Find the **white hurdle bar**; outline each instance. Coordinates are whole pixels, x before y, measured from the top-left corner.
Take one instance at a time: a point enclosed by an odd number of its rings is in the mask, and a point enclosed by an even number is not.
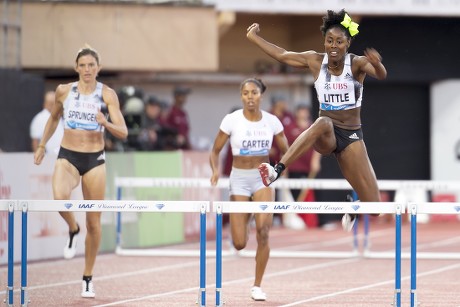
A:
[[[449,252],[445,253],[429,252],[417,252],[417,214],[445,214],[460,215],[460,203],[446,202],[427,202],[425,203],[410,203],[409,208],[411,216],[411,250],[410,254],[411,270],[411,307],[417,307],[419,303],[417,300],[416,286],[417,274],[417,259],[452,259],[456,260],[460,259],[460,253]]]
[[[27,294],[27,213],[36,211],[41,212],[47,211],[52,212],[67,211],[90,212],[189,212],[200,213],[200,248],[199,252],[200,262],[200,268],[199,291],[197,304],[201,307],[206,305],[206,213],[210,211],[210,203],[206,201],[137,201],[127,200],[123,201],[103,200],[17,200],[18,209],[22,211],[22,245],[21,268],[21,306],[27,306],[29,302]]]
[[[223,202],[215,201],[212,208],[216,215],[217,222],[216,241],[216,306],[222,306],[221,294],[222,286],[222,214],[225,213],[308,213],[331,214],[343,214],[347,213],[356,214],[378,214],[382,213],[395,214],[396,218],[395,233],[395,288],[393,300],[393,305],[397,307],[401,307],[401,216],[405,211],[405,205],[392,202],[294,202],[290,203],[282,202]],[[274,250],[270,252],[270,257],[287,257],[298,256],[299,253],[304,257],[310,256],[309,252],[296,252],[280,251]],[[319,253],[313,253],[314,257],[320,257]]]

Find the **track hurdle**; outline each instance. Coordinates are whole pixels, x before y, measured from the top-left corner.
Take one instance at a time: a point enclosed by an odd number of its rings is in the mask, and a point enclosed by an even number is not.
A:
[[[450,253],[422,252],[417,252],[417,214],[451,214],[458,215],[460,212],[460,203],[444,202],[428,202],[424,203],[413,203],[409,204],[409,208],[411,216],[411,246],[410,251],[411,275],[411,291],[410,289],[411,297],[411,307],[415,307],[419,305],[417,298],[416,286],[417,276],[417,259],[460,259],[460,253],[448,252]]]
[[[49,211],[53,212],[64,211],[95,212],[191,212],[200,213],[200,270],[199,291],[197,304],[201,307],[206,305],[206,220],[206,213],[210,211],[210,206],[209,202],[201,201],[135,201],[128,200],[124,201],[100,200],[19,200],[18,203],[22,210],[22,243],[21,266],[21,306],[27,306],[29,302],[27,292],[27,218],[28,212],[41,211]]]
[[[209,178],[174,178],[132,177],[117,177],[114,181],[118,200],[122,199],[122,188],[172,188],[176,187],[185,188],[210,189],[213,188],[224,189],[228,189],[229,183],[229,178],[220,178],[216,187],[211,187]],[[353,190],[350,185],[345,179],[286,179],[282,178],[271,185],[275,188],[303,188],[322,189]],[[121,222],[120,213],[118,213],[117,222],[117,246],[116,253],[120,255],[164,256],[197,256],[193,251],[184,254],[181,250],[179,254],[177,250],[163,250],[151,249],[139,251],[131,249],[124,249],[121,245]],[[294,253],[289,257],[306,257],[315,258],[319,257],[336,258],[345,258],[356,257],[360,255],[357,236],[357,232],[355,227],[354,236],[355,234],[354,247],[349,251],[314,251],[299,253]],[[246,257],[253,257],[256,251],[239,251],[237,256]],[[235,251],[231,250],[226,250],[221,252],[223,256],[231,256],[235,255]],[[285,255],[279,255],[276,250],[272,257],[284,257]],[[207,256],[214,256],[214,251],[207,251]]]
[[[393,299],[393,305],[397,307],[401,307],[401,214],[403,214],[405,209],[404,205],[391,202],[368,202],[364,203],[342,202],[294,202],[290,203],[276,202],[221,202],[215,201],[212,209],[216,214],[217,225],[216,238],[216,306],[222,307],[222,256],[221,252],[222,246],[222,228],[222,213],[309,213],[332,214],[343,214],[347,213],[358,214],[374,214],[387,213],[396,215],[395,234],[395,287]],[[270,254],[272,257],[273,250]]]

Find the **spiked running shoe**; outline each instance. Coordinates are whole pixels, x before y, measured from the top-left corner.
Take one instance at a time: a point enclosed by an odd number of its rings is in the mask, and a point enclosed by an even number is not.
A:
[[[276,172],[274,168],[268,163],[263,163],[259,165],[258,169],[261,176],[263,182],[266,187],[267,185],[267,187],[272,183],[279,177],[279,173]]]
[[[260,287],[255,286],[251,288],[251,298],[255,301],[265,301],[266,299],[266,293],[264,293]]]
[[[78,224],[77,225],[77,230],[73,232],[71,231],[69,231],[69,237],[64,248],[64,258],[67,259],[71,259],[75,256],[76,252],[77,242],[77,237],[76,237],[79,233],[80,232],[80,228]]]
[[[94,298],[95,296],[94,288],[92,280],[82,280],[82,289],[81,296],[84,298]]]
[[[357,219],[357,215],[351,214],[346,213],[342,218],[342,226],[344,230],[348,232],[352,231],[354,226]]]

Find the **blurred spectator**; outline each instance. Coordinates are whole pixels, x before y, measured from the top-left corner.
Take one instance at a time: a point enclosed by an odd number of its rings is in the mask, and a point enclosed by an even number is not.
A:
[[[173,90],[173,104],[166,118],[166,124],[169,128],[174,129],[177,131],[176,143],[177,149],[184,149],[186,150],[191,149],[189,134],[190,127],[188,115],[184,108],[188,96],[191,92],[191,89],[187,87],[181,86],[176,86]]]
[[[161,150],[162,145],[161,134],[161,130],[163,125],[161,116],[162,108],[162,103],[156,96],[150,95],[145,103],[144,112],[142,120],[141,128],[138,137],[138,141],[140,145],[141,150],[151,151],[156,150]]]
[[[45,126],[51,114],[51,110],[55,102],[55,91],[49,91],[44,94],[43,108],[40,112],[35,115],[32,120],[30,125],[30,129],[31,147],[32,151],[35,152],[41,139],[42,138]],[[57,128],[52,136],[46,144],[45,151],[46,149],[46,153],[58,154],[61,142],[64,132],[63,120],[60,120]]]
[[[141,128],[138,138],[138,141],[142,150],[150,151],[161,150],[172,150],[176,149],[176,139],[177,133],[172,129],[166,127],[163,115],[164,109],[166,109],[166,103],[162,101],[155,96],[151,95],[147,100],[145,104],[145,110]]]
[[[132,86],[125,86],[120,88],[117,92],[119,98],[120,106],[128,131],[128,136],[127,140],[123,142],[108,133],[106,135],[106,150],[125,151],[136,150],[140,150],[140,145],[137,140],[141,127],[144,110],[144,93],[142,89]]]
[[[315,178],[321,168],[321,155],[312,148],[290,165],[288,175],[288,177],[297,179],[302,178]],[[309,106],[305,104],[300,104],[296,107],[295,116],[295,125],[290,129],[286,131],[286,136],[290,146],[301,133],[311,126],[312,123],[311,110]],[[314,190],[310,189],[291,189],[291,193],[294,201],[304,202],[305,201],[315,201]],[[319,223],[317,214],[298,214],[300,216],[308,227],[317,227]]]
[[[128,98],[125,102],[123,106],[122,111],[128,130],[128,134],[127,143],[128,149],[135,150],[141,150],[140,145],[138,141],[138,137],[140,132],[144,110],[144,102],[141,98],[133,96]]]

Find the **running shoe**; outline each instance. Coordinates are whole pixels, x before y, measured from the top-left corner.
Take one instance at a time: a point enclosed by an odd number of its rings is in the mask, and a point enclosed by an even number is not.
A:
[[[344,230],[349,232],[352,231],[353,228],[357,219],[357,215],[351,214],[346,213],[342,218],[342,226]]]
[[[273,167],[268,163],[263,163],[259,165],[258,169],[261,176],[263,182],[266,187],[267,185],[267,187],[278,178],[279,174],[275,171],[274,167]]]
[[[71,259],[75,256],[76,252],[77,243],[77,239],[76,235],[78,235],[80,231],[80,228],[78,224],[77,225],[77,230],[73,232],[69,231],[69,237],[64,248],[64,258],[67,259]]]
[[[260,287],[255,286],[251,288],[251,298],[255,301],[265,301],[266,299],[266,295],[262,290]]]
[[[84,298],[94,298],[95,296],[94,288],[92,280],[82,280],[82,289],[81,296]]]

